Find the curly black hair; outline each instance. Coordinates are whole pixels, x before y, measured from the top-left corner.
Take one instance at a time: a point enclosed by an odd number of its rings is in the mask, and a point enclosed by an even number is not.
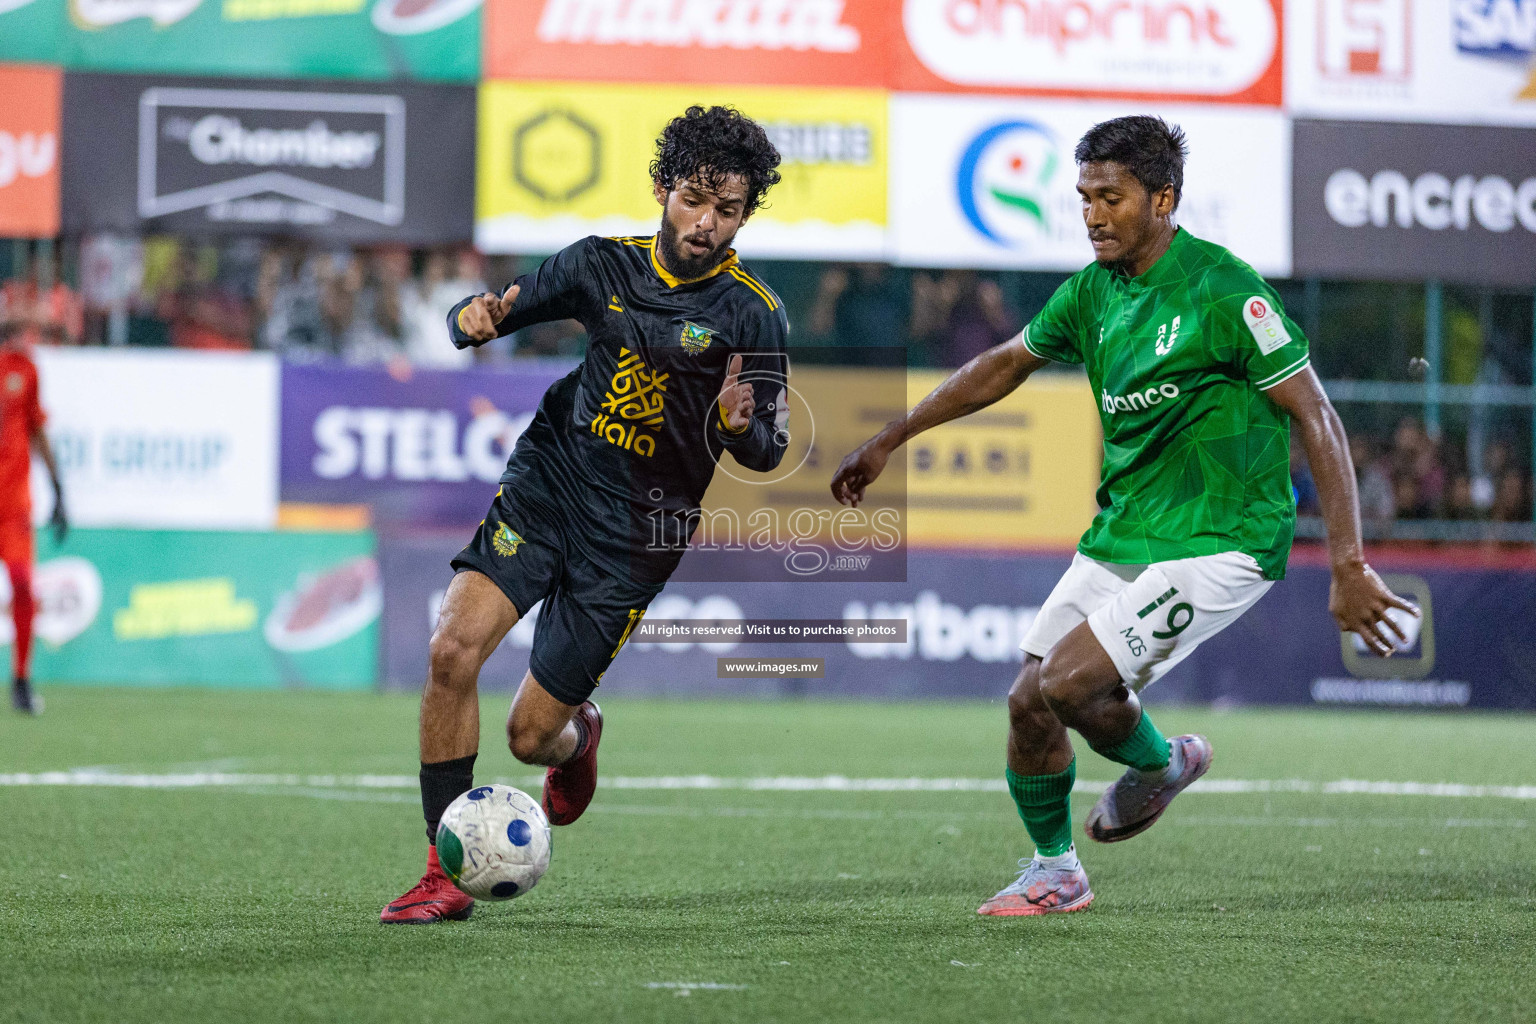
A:
[[[1085,133],[1077,145],[1074,154],[1077,163],[1098,162],[1114,162],[1123,164],[1151,194],[1166,186],[1173,186],[1175,209],[1181,197],[1184,165],[1188,150],[1185,134],[1181,128],[1154,116],[1136,115],[1117,118],[1096,124]]]
[[[728,175],[740,174],[747,182],[746,213],[751,214],[761,207],[767,191],[782,179],[778,169],[781,156],[760,124],[731,107],[713,106],[707,109],[695,104],[668,123],[657,141],[657,154],[649,169],[653,182],[670,190],[683,181],[696,181],[709,191],[719,191]]]

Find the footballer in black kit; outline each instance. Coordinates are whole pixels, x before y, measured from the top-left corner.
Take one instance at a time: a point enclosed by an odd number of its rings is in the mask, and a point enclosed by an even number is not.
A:
[[[761,127],[733,109],[692,107],[664,129],[650,172],[663,220],[655,237],[583,238],[496,294],[467,297],[450,312],[448,327],[456,347],[474,346],[538,322],[575,318],[590,337],[584,362],[547,391],[533,420],[516,444],[490,509],[471,542],[452,561],[455,572],[434,632],[421,712],[421,789],[430,844],[447,804],[472,787],[479,732],[477,682],[479,669],[513,625],[542,599],[529,670],[514,698],[507,724],[508,747],[521,762],[548,766],[542,804],[553,825],[571,824],[584,811],[594,793],[602,713],[588,697],[680,560],[717,462],[724,451],[749,470],[768,472],[779,464],[788,443],[786,316],[778,297],[738,261],[729,243],[778,179],[779,156]],[[451,885],[431,845],[426,875],[380,914],[384,923],[428,923],[468,918],[474,902]]]

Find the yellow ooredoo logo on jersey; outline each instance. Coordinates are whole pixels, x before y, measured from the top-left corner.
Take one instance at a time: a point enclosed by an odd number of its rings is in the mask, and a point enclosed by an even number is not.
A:
[[[655,455],[656,443],[653,433],[637,430],[641,426],[653,432],[664,423],[664,405],[669,374],[651,370],[640,357],[626,348],[621,348],[619,365],[601,404],[603,410],[591,421],[590,430],[609,442],[647,457]]]

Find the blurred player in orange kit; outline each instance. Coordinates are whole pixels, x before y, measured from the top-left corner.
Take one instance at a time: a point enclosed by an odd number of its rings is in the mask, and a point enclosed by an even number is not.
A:
[[[22,335],[10,324],[0,323],[0,559],[5,562],[12,588],[11,604],[14,627],[12,705],[19,712],[37,714],[42,710],[41,700],[32,694],[28,677],[28,669],[35,605],[32,589],[33,544],[29,479],[31,450],[35,447],[48,470],[56,496],[51,525],[61,543],[68,529],[59,475],[51,447],[42,429],[45,419],[39,400],[38,374]]]

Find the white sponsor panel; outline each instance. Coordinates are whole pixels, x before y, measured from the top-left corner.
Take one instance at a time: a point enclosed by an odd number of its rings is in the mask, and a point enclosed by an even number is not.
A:
[[[614,3],[609,0],[547,0],[535,29],[536,38],[543,43],[699,47],[741,50],[753,49],[850,53],[858,51],[862,38],[857,28],[843,23],[843,0],[778,0],[768,5],[755,0],[710,0],[687,3]]]
[[[1130,113],[1156,113],[1185,129],[1190,150],[1177,221],[1196,236],[1228,247],[1263,274],[1284,276],[1290,272],[1290,135],[1284,115],[1267,108],[1164,106],[926,95],[897,95],[892,102],[891,213],[895,260],[909,266],[959,266],[1076,271],[1094,259],[1082,219],[1073,150],[1082,133],[1098,122]]]
[[[1536,124],[1536,0],[1300,0],[1287,6],[1286,104],[1295,114],[1307,116],[1481,124]]]
[[[47,431],[59,460],[71,522],[84,527],[130,526],[151,528],[268,529],[275,524],[278,494],[278,362],[272,355],[97,351],[37,349],[42,404],[48,416]],[[51,491],[34,470],[34,518],[42,523],[51,510]]]
[[[1114,0],[1041,0],[1025,4],[1007,0],[904,0],[903,19],[907,40],[918,59],[931,73],[951,83],[971,87],[1084,92],[1230,96],[1256,85],[1275,59],[1280,36],[1275,9],[1268,0],[1144,0],[1135,4]]]

